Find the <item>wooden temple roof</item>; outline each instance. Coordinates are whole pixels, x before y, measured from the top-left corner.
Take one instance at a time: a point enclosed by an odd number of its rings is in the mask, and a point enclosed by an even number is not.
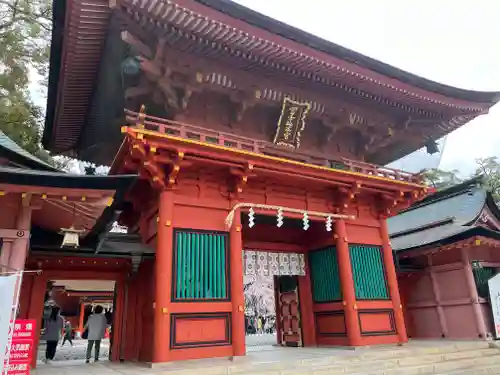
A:
[[[33,228],[32,245],[39,244],[53,246],[52,239],[61,244],[59,233],[62,228],[67,228],[73,225],[79,229],[85,229],[84,237],[86,241],[96,243],[102,233],[106,231],[116,217],[116,212],[122,209],[125,195],[136,179],[136,175],[104,176],[73,175],[67,173],[4,167],[0,167],[0,204],[14,204],[18,201],[30,198],[30,203],[33,207],[32,216],[32,224]]]
[[[0,130],[0,165],[5,164],[9,166],[42,170],[51,171],[55,171],[58,170],[54,167],[34,156],[22,148],[4,133]]]
[[[413,128],[420,132],[418,142],[404,144],[396,137],[371,156],[369,161],[383,164],[409,153],[422,146],[428,137],[436,139],[452,131],[476,117],[487,112],[490,107],[500,100],[500,93],[470,91],[440,84],[406,72],[284,24],[227,0],[76,0],[72,1],[54,0],[54,18],[47,112],[43,141],[45,147],[54,152],[78,155],[84,128],[91,126],[98,127],[113,125],[102,123],[92,125],[97,113],[102,113],[107,108],[96,108],[91,116],[92,99],[97,89],[97,80],[108,73],[101,71],[104,49],[118,48],[108,38],[110,23],[125,24],[139,32],[163,38],[171,50],[199,59],[225,63],[237,70],[264,77],[282,77],[296,88],[305,83],[323,88],[320,98],[343,94],[359,107],[377,107],[379,112],[396,111],[404,114],[400,125]],[[235,85],[232,76],[215,71],[208,76],[209,83],[231,88]],[[264,99],[277,100],[290,93],[271,87],[265,87],[260,94]],[[327,111],[328,104],[313,102],[313,110],[321,114]],[[296,91],[294,97],[307,101],[315,90],[310,89],[305,95]],[[109,92],[101,95],[113,95]],[[424,134],[422,128],[428,128]]]
[[[493,199],[491,192],[485,187],[482,181],[483,177],[479,176],[452,187],[437,192],[429,196],[395,216],[388,219],[388,223],[392,246],[395,251],[402,253],[411,250],[426,249],[449,244],[476,236],[489,237],[495,239],[500,239],[500,211]]]

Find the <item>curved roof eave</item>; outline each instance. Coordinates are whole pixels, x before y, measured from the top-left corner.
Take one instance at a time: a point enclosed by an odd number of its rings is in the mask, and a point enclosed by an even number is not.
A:
[[[461,241],[474,236],[481,236],[498,240],[500,240],[500,232],[488,229],[484,227],[479,226],[477,227],[463,227],[464,230],[450,236],[438,239],[434,241],[428,242],[424,244],[419,244],[407,248],[395,249],[395,252],[400,255],[408,251],[418,249],[422,250],[438,246],[443,246],[451,244],[455,242]]]
[[[279,21],[229,0],[195,0],[196,2],[249,24],[300,44],[305,45],[317,50],[392,78],[420,88],[432,92],[454,98],[477,103],[489,103],[494,104],[500,101],[500,92],[494,92],[467,90],[439,83],[405,71],[336,44]]]

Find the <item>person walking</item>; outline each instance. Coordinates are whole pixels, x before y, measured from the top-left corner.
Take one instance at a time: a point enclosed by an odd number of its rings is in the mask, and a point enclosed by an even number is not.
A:
[[[94,357],[94,361],[97,362],[99,361],[99,355],[101,340],[104,338],[107,325],[107,321],[105,316],[103,313],[103,306],[96,306],[94,309],[93,314],[89,317],[85,326],[85,330],[88,330],[88,342],[86,354],[86,363],[89,363],[93,347],[95,345]]]
[[[60,314],[60,308],[57,306],[52,306],[50,314],[45,320],[44,323],[45,331],[43,337],[46,341],[45,363],[48,363],[54,359],[57,350],[57,346],[59,341],[61,337],[62,330],[64,326],[64,320]]]
[[[68,321],[66,321],[64,327],[64,335],[61,347],[67,342],[65,341],[69,341],[69,342],[72,347],[74,346],[72,340],[72,327],[70,322]]]

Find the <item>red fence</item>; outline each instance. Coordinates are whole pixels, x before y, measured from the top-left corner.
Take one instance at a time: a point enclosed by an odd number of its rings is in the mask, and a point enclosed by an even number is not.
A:
[[[280,157],[302,162],[309,164],[318,165],[370,175],[377,176],[402,181],[417,183],[421,183],[421,176],[390,168],[378,166],[374,164],[342,158],[338,160],[329,160],[319,155],[315,155],[282,149],[275,147],[272,142],[265,141],[209,129],[202,127],[148,115],[143,113],[139,113],[128,110],[125,110],[126,120],[129,125],[181,138],[195,140],[200,142],[212,144],[254,152],[272,156]]]

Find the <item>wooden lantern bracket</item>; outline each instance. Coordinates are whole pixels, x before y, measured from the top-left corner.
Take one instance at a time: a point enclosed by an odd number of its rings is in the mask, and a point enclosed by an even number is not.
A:
[[[359,181],[354,181],[350,187],[337,187],[334,192],[333,197],[333,202],[336,202],[335,207],[335,211],[340,214],[345,213],[351,204],[355,202],[356,198],[361,192],[362,185]]]
[[[243,168],[230,168],[230,173],[234,178],[234,184],[233,189],[230,193],[230,199],[237,200],[242,192],[248,181],[249,177],[254,177],[256,173],[253,173],[254,165],[248,162]]]

